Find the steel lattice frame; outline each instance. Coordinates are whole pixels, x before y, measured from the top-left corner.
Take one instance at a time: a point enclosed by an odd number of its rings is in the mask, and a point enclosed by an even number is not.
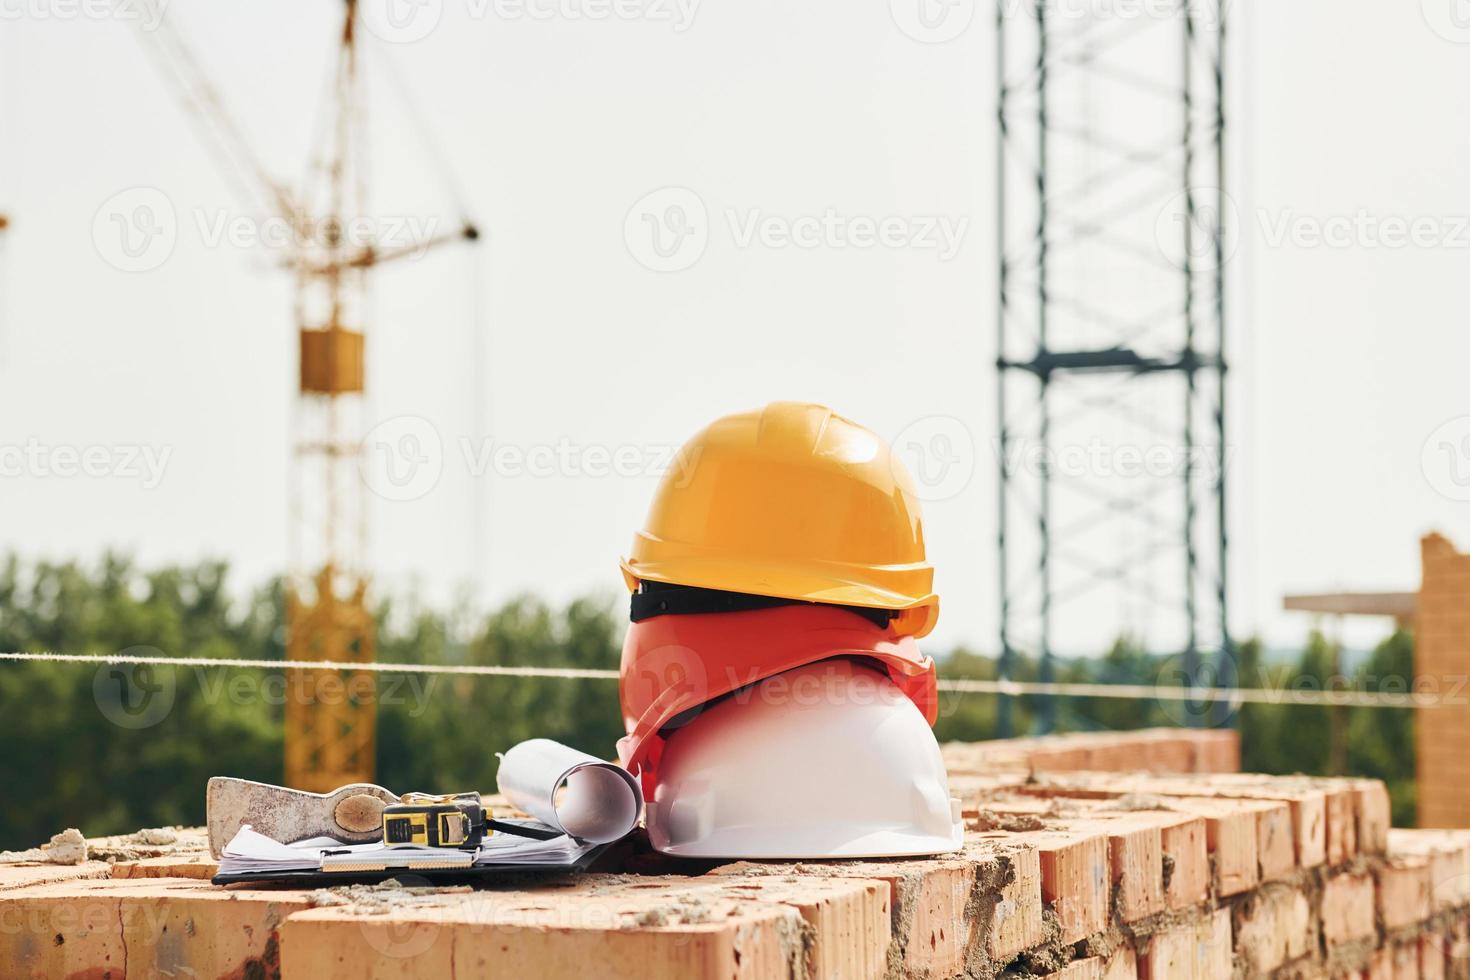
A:
[[[1224,0],[1184,0],[1174,5],[1116,0],[998,0],[998,438],[1001,674],[1012,677],[1019,652],[1039,656],[1042,681],[1054,679],[1056,653],[1098,654],[1119,636],[1131,635],[1149,651],[1179,655],[1179,676],[1210,684],[1210,666],[1227,673],[1232,661],[1226,590],[1225,266],[1231,206],[1224,188]],[[1045,698],[1037,727],[1048,732],[1056,724],[1056,703]],[[1001,735],[1011,734],[1011,704],[1001,699]]]

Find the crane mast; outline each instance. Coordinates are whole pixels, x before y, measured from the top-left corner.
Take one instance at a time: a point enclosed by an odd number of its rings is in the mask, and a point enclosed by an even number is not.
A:
[[[365,321],[369,274],[378,266],[449,242],[478,239],[476,227],[465,219],[458,229],[408,244],[382,245],[371,232],[362,237],[352,229],[373,228],[368,211],[358,1],[344,0],[326,135],[314,156],[306,186],[298,195],[271,177],[231,116],[207,73],[155,0],[142,0],[159,29],[143,32],[146,47],[177,87],[227,173],[250,190],[294,232],[285,264],[295,277],[294,311],[299,367],[291,453],[290,558],[286,592],[286,660],[338,662],[337,670],[288,668],[285,713],[285,783],[319,793],[353,782],[372,782],[375,767],[376,675],[360,666],[375,661],[376,624],[370,607],[366,486],[357,471],[367,412]]]
[[[357,0],[347,0],[338,51],[328,141],[303,200],[306,208],[318,211],[319,220],[299,222],[295,309],[299,346],[299,370],[292,467],[292,543],[286,598],[287,661],[328,661],[351,665],[375,660],[375,622],[368,603],[366,556],[367,525],[363,483],[356,472],[366,390],[364,317],[368,270],[373,266],[360,252],[369,247],[348,240],[347,224],[367,213],[361,156],[360,83],[356,48]],[[285,718],[285,780],[288,785],[319,792],[373,779],[376,744],[376,681],[373,673],[345,665],[343,671],[289,670]]]

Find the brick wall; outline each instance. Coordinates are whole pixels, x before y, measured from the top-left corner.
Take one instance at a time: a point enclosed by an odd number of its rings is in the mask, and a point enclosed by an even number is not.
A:
[[[130,838],[90,841],[94,860],[82,866],[0,864],[0,977],[76,977],[91,980],[192,976],[255,980],[506,980],[591,976],[613,980],[842,980],[999,980],[1339,980],[1470,978],[1470,831],[1388,829],[1387,791],[1373,780],[1198,771],[1219,749],[1194,740],[1173,745],[1171,732],[1075,738],[945,746],[952,792],[960,798],[968,827],[963,851],[935,858],[828,862],[684,862],[654,854],[638,839],[615,849],[596,873],[516,879],[485,889],[356,886],[311,892],[253,887],[217,888],[198,878],[212,871],[201,831],[180,832],[179,844],[155,855]],[[1067,771],[1057,765],[1079,750],[1101,762],[1133,757],[1141,764],[1108,772]]]
[[[1415,669],[1417,689],[1449,699],[1451,704],[1420,707],[1416,713],[1416,733],[1419,824],[1425,828],[1470,827],[1470,683],[1470,555],[1459,553],[1445,537],[1431,533],[1421,543],[1423,572],[1415,636]]]

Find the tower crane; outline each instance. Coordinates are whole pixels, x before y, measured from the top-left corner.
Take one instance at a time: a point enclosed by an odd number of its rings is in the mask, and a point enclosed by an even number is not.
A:
[[[287,661],[327,661],[344,664],[340,671],[288,669],[285,717],[285,783],[318,792],[374,778],[377,680],[372,672],[353,667],[375,660],[375,619],[368,602],[366,489],[356,471],[363,429],[366,354],[365,307],[369,274],[384,264],[444,244],[478,239],[476,225],[464,218],[455,230],[409,244],[387,246],[346,233],[367,215],[358,1],[344,0],[326,134],[313,155],[317,165],[299,194],[269,175],[201,65],[156,0],[143,0],[155,29],[141,32],[145,47],[177,88],[227,173],[293,230],[285,264],[294,277],[299,366],[291,466],[293,530],[286,602]]]

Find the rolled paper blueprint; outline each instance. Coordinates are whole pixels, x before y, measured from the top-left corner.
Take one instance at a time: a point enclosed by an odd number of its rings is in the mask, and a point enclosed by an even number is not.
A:
[[[497,779],[499,790],[512,804],[543,823],[556,828],[577,839],[597,844],[619,839],[635,827],[642,810],[641,794],[635,778],[622,767],[548,739],[533,739],[519,743],[501,755]]]

